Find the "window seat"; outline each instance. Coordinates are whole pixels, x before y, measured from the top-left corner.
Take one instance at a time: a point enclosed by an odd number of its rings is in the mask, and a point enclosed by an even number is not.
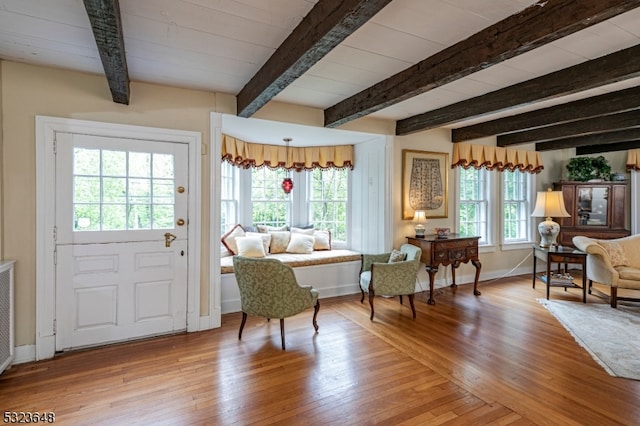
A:
[[[267,258],[277,259],[286,264],[294,268],[298,267],[318,265],[356,261],[361,261],[361,254],[357,252],[349,250],[337,250],[329,250],[315,251],[309,254],[280,253],[267,255]],[[222,274],[233,274],[233,256],[226,256],[220,259],[221,271]]]
[[[285,253],[271,254],[266,257],[278,259],[292,267],[297,280],[302,285],[310,285],[320,292],[320,298],[332,297],[360,293],[358,280],[361,263],[361,253],[349,250],[328,250],[326,251],[315,251],[311,254],[299,254]],[[233,270],[233,256],[226,256],[220,259],[221,266],[220,283],[221,314],[241,311],[241,306],[239,290]]]

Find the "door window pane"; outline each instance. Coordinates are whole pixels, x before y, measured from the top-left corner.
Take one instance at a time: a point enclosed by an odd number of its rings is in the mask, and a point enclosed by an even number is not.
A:
[[[74,204],[74,231],[126,230],[131,229],[173,229],[175,214],[175,189],[174,156],[167,154],[144,153],[94,149],[74,148],[73,200]]]

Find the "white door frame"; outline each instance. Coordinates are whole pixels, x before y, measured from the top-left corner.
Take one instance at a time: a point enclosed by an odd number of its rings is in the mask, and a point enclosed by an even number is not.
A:
[[[43,116],[36,116],[36,349],[36,360],[51,358],[55,355],[55,323],[56,319],[55,306],[55,268],[54,259],[55,243],[53,233],[56,216],[50,213],[55,211],[55,165],[54,144],[56,133],[62,132],[87,134],[99,136],[187,143],[189,147],[189,189],[188,266],[187,299],[187,331],[191,332],[200,330],[200,269],[201,175],[199,154],[201,153],[201,134],[197,132],[117,124]]]

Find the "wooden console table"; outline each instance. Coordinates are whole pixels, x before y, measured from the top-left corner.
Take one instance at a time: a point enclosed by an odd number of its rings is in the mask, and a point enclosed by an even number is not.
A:
[[[464,237],[457,234],[451,234],[445,238],[440,238],[436,235],[427,235],[423,238],[407,237],[408,243],[421,248],[422,251],[421,260],[426,266],[426,270],[429,275],[430,294],[429,295],[428,304],[436,304],[433,295],[435,276],[440,265],[446,266],[451,265],[452,277],[452,282],[451,287],[457,287],[455,280],[455,270],[462,263],[466,263],[470,261],[476,269],[474,284],[474,295],[478,296],[482,293],[477,290],[478,282],[481,269],[481,265],[478,255],[478,241],[480,237]]]

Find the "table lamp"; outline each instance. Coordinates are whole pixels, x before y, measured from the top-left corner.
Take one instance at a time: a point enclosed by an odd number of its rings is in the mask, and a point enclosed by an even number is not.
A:
[[[549,187],[548,191],[537,192],[537,198],[534,210],[531,215],[533,217],[543,217],[546,219],[538,225],[538,230],[541,238],[539,247],[548,248],[556,245],[556,240],[560,230],[560,225],[552,220],[552,217],[570,217],[570,215],[566,210],[564,203],[562,191],[552,191]]]
[[[415,238],[425,238],[425,230],[424,223],[426,223],[426,215],[425,211],[421,210],[416,210],[414,214],[413,222],[416,223],[415,228]]]

